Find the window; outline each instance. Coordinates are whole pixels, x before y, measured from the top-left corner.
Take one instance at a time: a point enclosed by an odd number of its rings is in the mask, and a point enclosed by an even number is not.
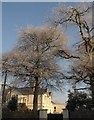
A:
[[[29,101],[29,94],[27,97],[27,101]]]
[[[25,98],[23,96],[23,101],[25,104]]]
[[[56,107],[54,107],[54,112],[56,112]]]

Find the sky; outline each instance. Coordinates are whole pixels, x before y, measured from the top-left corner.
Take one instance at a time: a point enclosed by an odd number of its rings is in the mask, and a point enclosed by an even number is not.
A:
[[[12,1],[12,3],[8,2],[3,2],[2,5],[2,44],[1,42],[2,46],[2,51],[3,53],[8,51],[12,49],[15,45],[18,37],[17,34],[18,36],[18,31],[20,27],[27,27],[25,26],[29,25],[39,26],[45,23],[47,17],[51,15],[52,14],[50,14],[55,7],[59,4],[61,3],[51,2],[17,2],[13,3]],[[70,30],[68,34],[71,34],[73,37],[75,30],[74,32],[70,32]],[[72,4],[67,2],[64,4]],[[75,4],[74,2],[73,4]]]
[[[12,50],[12,49],[15,45],[17,41],[18,35],[17,37],[18,31],[18,29],[21,27],[26,27],[28,25],[40,26],[45,23],[45,18],[47,18],[48,17],[50,12],[53,8],[57,6],[58,3],[3,3],[2,6],[2,24],[3,22],[2,29],[2,53],[8,52],[8,51]],[[61,102],[67,97],[65,93],[63,91],[63,94],[58,92],[56,94],[60,95],[59,100],[57,99],[55,94],[53,95],[53,99],[57,102]]]
[[[2,53],[2,5],[0,1],[0,19],[1,17],[0,22],[0,32],[1,30],[0,35],[0,53]]]
[[[12,49],[16,43],[15,41],[17,40],[18,29],[21,27],[26,27],[27,25],[31,25],[31,24],[35,26],[39,26],[43,24],[44,20],[49,13],[50,8],[51,8],[55,7],[56,3],[39,3],[41,2],[37,3],[26,3],[22,2],[24,3],[3,3],[2,6],[3,7],[2,12],[2,24],[3,22],[2,31],[2,37],[3,41],[2,46],[2,52],[4,52],[8,51]]]
[[[0,1],[7,2],[93,2],[93,0],[2,0]]]
[[[55,2],[14,2],[16,3],[10,2],[3,2],[2,5],[2,40],[0,44],[2,44],[2,53],[9,52],[15,45],[17,41],[18,37],[18,29],[21,27],[25,28],[27,25],[40,26],[44,24],[47,17],[51,15],[52,10],[59,4]],[[61,103],[66,101],[67,99],[67,93],[65,91],[69,90],[67,89],[70,89],[66,87],[66,88],[67,90],[66,90],[64,89],[63,93],[56,92],[55,94],[55,91],[53,97],[56,102]],[[74,35],[76,38],[75,31],[73,33],[71,29],[71,33],[69,30],[68,33],[69,35],[73,37],[70,38],[73,42],[74,39],[73,38]],[[66,3],[69,4],[71,3]],[[58,98],[57,96],[58,93]],[[0,8],[1,10],[1,6]],[[62,62],[61,63],[62,65]]]

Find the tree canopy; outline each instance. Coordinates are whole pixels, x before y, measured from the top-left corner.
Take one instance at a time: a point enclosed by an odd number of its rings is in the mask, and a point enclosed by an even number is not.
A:
[[[70,92],[68,96],[68,102],[66,107],[67,109],[72,111],[77,110],[83,110],[81,111],[86,110],[92,110],[92,100],[90,96],[88,95],[86,94],[88,93],[82,92],[77,91],[75,92]]]
[[[3,66],[3,71],[1,72],[5,73],[6,70],[7,72],[7,73],[19,80],[19,79],[30,86],[31,86],[33,82],[33,86],[35,90],[34,94],[33,109],[36,110],[37,110],[38,95],[40,91],[40,87],[46,88],[49,86],[57,88],[59,88],[62,82],[62,72],[57,62],[57,55],[59,50],[68,51],[66,48],[66,44],[67,40],[64,34],[60,28],[60,27],[43,26],[43,27],[36,28],[32,26],[31,27],[27,27],[27,28],[20,31],[19,34],[18,42],[15,48],[10,53],[4,54],[2,58]]]

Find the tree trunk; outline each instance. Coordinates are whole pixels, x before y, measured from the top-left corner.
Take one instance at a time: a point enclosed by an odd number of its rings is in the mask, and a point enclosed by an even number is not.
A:
[[[39,88],[39,81],[37,76],[36,81],[36,83],[34,93],[33,105],[33,109],[34,113],[36,113],[38,108],[38,100]]]
[[[40,59],[38,57],[37,64],[37,73],[36,71],[37,75],[35,77],[36,82],[35,87],[34,96],[33,103],[33,107],[34,117],[36,118],[37,117],[38,103],[38,98],[40,86]],[[38,51],[38,53],[39,53],[39,52]]]
[[[4,83],[2,83],[2,106],[4,104],[5,100],[5,89],[7,77],[7,71],[6,69],[5,74]]]
[[[94,81],[93,76],[90,81],[90,88],[92,96],[92,106],[94,109]]]

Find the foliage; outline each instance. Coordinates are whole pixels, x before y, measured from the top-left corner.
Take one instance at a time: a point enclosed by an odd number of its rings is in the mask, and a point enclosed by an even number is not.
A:
[[[17,99],[14,95],[8,103],[7,107],[12,111],[18,110],[17,109]]]
[[[68,98],[68,102],[66,108],[72,111],[77,110],[91,110],[92,108],[92,101],[91,97],[86,94],[87,93],[81,92],[75,91],[77,92],[70,92]]]

